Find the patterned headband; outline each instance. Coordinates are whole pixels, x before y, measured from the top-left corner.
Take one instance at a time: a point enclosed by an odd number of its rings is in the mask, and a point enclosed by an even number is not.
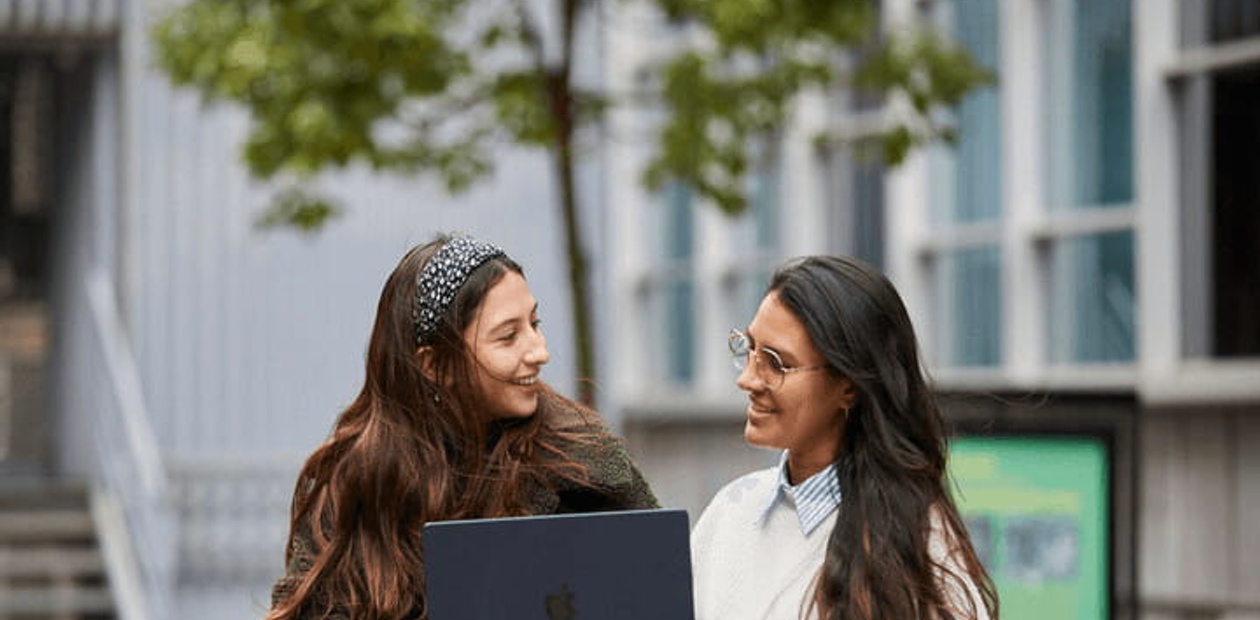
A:
[[[506,255],[504,251],[495,245],[468,237],[455,237],[444,245],[427,263],[417,278],[416,295],[412,316],[417,347],[421,346],[426,338],[435,330],[439,321],[471,273],[482,264],[493,258]]]

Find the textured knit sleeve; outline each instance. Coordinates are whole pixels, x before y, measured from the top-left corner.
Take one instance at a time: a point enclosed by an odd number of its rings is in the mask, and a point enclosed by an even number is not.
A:
[[[569,459],[585,467],[588,480],[587,485],[560,479],[551,490],[535,494],[530,504],[535,514],[650,509],[660,508],[660,504],[643,475],[633,461],[622,439],[609,431],[599,414],[555,395],[549,395],[545,407],[549,425],[564,435],[560,447]]]
[[[302,576],[311,568],[313,557],[312,542],[299,532],[295,534],[286,553],[286,561],[285,574],[274,583],[271,593],[271,604],[273,608],[288,599],[295,589]]]
[[[297,587],[301,580],[312,567],[316,553],[314,540],[309,530],[304,526],[295,531],[286,554],[286,565],[285,574],[274,583],[271,592],[271,604],[273,608],[288,599]],[[348,620],[350,614],[344,609],[333,608],[325,615],[318,616],[319,620]],[[316,618],[308,610],[321,609],[327,606],[324,601],[308,600],[308,604],[303,606],[303,612],[300,617],[312,620]]]
[[[561,491],[561,504],[575,510],[588,511],[650,509],[659,508],[659,503],[650,487],[619,438],[609,435],[602,435],[585,442],[574,442],[571,446],[571,455],[587,467],[591,485],[590,489],[572,488]]]

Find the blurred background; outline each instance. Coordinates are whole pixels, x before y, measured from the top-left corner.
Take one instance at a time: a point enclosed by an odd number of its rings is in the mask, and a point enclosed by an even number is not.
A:
[[[317,232],[257,226],[256,219],[283,191],[241,162],[252,120],[240,107],[176,88],[159,65],[151,29],[179,3],[160,0],[0,0],[0,618],[127,619],[262,617],[271,582],[282,573],[288,505],[298,468],[361,385],[363,355],[379,289],[402,252],[440,231],[462,231],[496,241],[523,264],[541,308],[553,356],[546,378],[567,394],[591,385],[599,408],[622,435],[665,505],[686,508],[694,519],[721,484],[776,457],[742,442],[742,404],[725,344],[726,332],[750,320],[771,269],[788,256],[813,253],[854,254],[885,270],[904,295],[956,434],[951,466],[967,521],[1010,619],[1260,620],[1260,285],[1260,4],[1246,0],[883,0],[876,22],[881,33],[915,22],[940,28],[994,74],[945,114],[956,140],[916,145],[896,167],[864,154],[861,137],[882,135],[899,101],[845,88],[824,88],[792,100],[787,124],[758,143],[743,178],[746,207],[729,216],[683,182],[646,189],[640,182],[661,108],[611,108],[576,151],[576,193],[589,270],[597,371],[592,383],[577,382],[569,264],[553,161],[546,151],[508,145],[495,150],[495,173],[453,197],[439,180],[348,165],[300,183],[339,195],[346,212]],[[646,80],[641,67],[696,33],[649,3],[605,3],[580,29],[575,80],[606,92],[629,91]]]

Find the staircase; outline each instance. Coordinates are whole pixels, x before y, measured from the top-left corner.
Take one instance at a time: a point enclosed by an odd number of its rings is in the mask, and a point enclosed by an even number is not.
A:
[[[116,615],[89,506],[87,489],[81,485],[42,481],[7,482],[0,476],[0,620],[112,620]]]

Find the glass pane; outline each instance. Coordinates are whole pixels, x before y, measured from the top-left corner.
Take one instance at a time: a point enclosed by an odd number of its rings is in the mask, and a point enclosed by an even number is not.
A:
[[[778,149],[768,139],[753,143],[755,160],[760,164],[748,180],[749,210],[742,220],[736,239],[739,249],[736,253],[740,258],[735,276],[729,283],[724,315],[729,324],[723,327],[745,327],[754,315],[764,293],[771,273],[778,260],[780,225],[779,193],[780,185]]]
[[[1260,3],[1255,0],[1212,0],[1211,5],[1211,42],[1223,42],[1260,35]],[[1192,10],[1200,10],[1196,5]]]
[[[731,327],[746,328],[751,321],[764,296],[772,271],[769,267],[758,267],[742,273],[735,279],[726,299],[724,314],[727,323],[724,327]]]
[[[693,256],[694,234],[693,230],[692,195],[690,188],[682,184],[671,183],[666,191],[666,209],[660,238],[664,242],[663,256],[674,261],[681,260],[688,260]]]
[[[666,355],[665,366],[667,370],[667,379],[677,383],[690,383],[695,375],[695,349],[692,336],[696,333],[695,325],[694,285],[690,277],[678,277],[667,282],[665,287],[664,346],[659,349]]]
[[[997,246],[955,250],[944,255],[941,264],[939,292],[943,297],[938,305],[945,313],[937,335],[944,364],[951,366],[995,366],[1001,363],[1002,323],[1001,313],[1000,254]]]
[[[990,87],[973,92],[955,111],[958,133],[955,148],[939,150],[950,161],[941,163],[950,179],[935,187],[946,188],[952,186],[953,191],[938,193],[933,208],[936,221],[946,223],[970,223],[994,220],[1000,215],[1001,185],[1000,106],[998,90]],[[994,71],[999,67],[1000,53],[998,42],[998,0],[953,0],[952,14],[947,16],[948,26],[957,41],[971,52],[980,63]]]
[[[662,245],[658,267],[662,280],[655,292],[661,296],[659,323],[659,340],[654,343],[645,343],[654,351],[667,380],[679,383],[689,383],[695,376],[695,351],[693,337],[695,333],[695,290],[693,278],[694,246],[694,212],[691,189],[684,185],[672,184],[666,192],[658,239]]]
[[[1128,205],[1133,196],[1133,144],[1131,23],[1129,0],[1073,0],[1058,4],[1050,30],[1050,57],[1046,132],[1049,146],[1049,202],[1056,210]]]
[[[830,180],[827,185],[831,248],[836,252],[855,256],[882,270],[884,266],[884,183],[885,165],[876,158],[870,158],[856,148],[837,148],[830,155],[828,162]]]
[[[750,177],[749,200],[749,213],[748,220],[753,228],[752,243],[756,251],[773,253],[778,244],[778,178],[774,171],[763,171]]]
[[[852,176],[855,237],[854,255],[881,270],[884,268],[884,165],[880,162],[858,160],[855,164]]]
[[[1050,347],[1051,361],[1058,363],[1129,362],[1134,360],[1136,319],[1133,256],[1133,233],[1127,231],[1086,236],[1059,242],[1052,248],[1052,296],[1050,324]]]

